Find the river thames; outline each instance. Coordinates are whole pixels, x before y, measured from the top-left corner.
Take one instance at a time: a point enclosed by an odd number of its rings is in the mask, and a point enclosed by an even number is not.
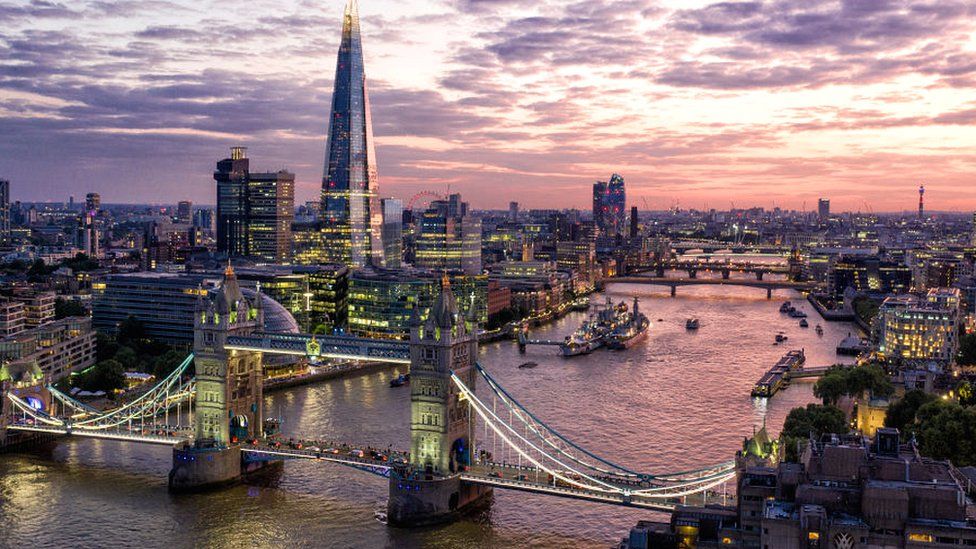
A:
[[[170,495],[165,487],[171,452],[166,448],[100,441],[71,440],[57,444],[47,455],[0,455],[0,546],[143,547],[270,547],[274,546],[397,547],[479,547],[608,546],[623,537],[637,520],[654,516],[649,512],[497,489],[490,510],[455,524],[422,530],[389,529],[376,515],[385,508],[387,480],[364,473],[319,462],[292,462],[261,481],[206,494]],[[728,287],[681,287],[674,299],[664,289],[612,284],[607,291],[616,301],[641,296],[641,308],[652,321],[650,336],[629,351],[604,351],[564,360],[553,347],[532,347],[522,356],[511,340],[482,346],[480,362],[522,403],[557,430],[592,451],[642,471],[661,472],[693,468],[732,458],[744,438],[765,422],[775,435],[790,408],[813,401],[810,383],[795,384],[766,402],[750,398],[750,387],[787,349],[804,348],[809,366],[835,364],[834,346],[855,327],[847,323],[825,323],[800,296],[780,290],[768,301],[763,290]],[[389,380],[401,371],[391,369],[272,393],[266,397],[266,414],[283,417],[282,432],[309,437],[318,436],[407,448],[409,388],[389,388]],[[534,338],[560,339],[574,330],[587,313],[575,313],[531,333]],[[787,297],[810,314],[810,328],[804,329],[777,309]],[[685,319],[697,316],[702,324],[697,332],[685,331]],[[790,337],[784,345],[772,345],[779,330]],[[525,360],[539,363],[535,369],[518,369]],[[814,331],[817,322],[825,329],[822,339]]]

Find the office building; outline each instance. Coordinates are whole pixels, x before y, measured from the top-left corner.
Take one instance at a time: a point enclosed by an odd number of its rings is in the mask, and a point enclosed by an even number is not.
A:
[[[15,363],[34,363],[54,382],[69,374],[93,366],[96,358],[96,338],[91,319],[87,317],[68,317],[0,339],[0,361]]]
[[[820,198],[818,201],[818,216],[821,222],[828,221],[830,214],[830,200],[825,198]]]
[[[626,196],[624,179],[617,173],[611,175],[609,182],[596,182],[593,187],[593,217],[595,225],[604,234],[610,236],[623,235],[626,225]]]
[[[508,221],[514,223],[518,221],[519,209],[519,203],[514,201],[509,203]]]
[[[835,260],[830,268],[828,276],[828,284],[835,296],[842,296],[848,287],[858,291],[888,293],[906,293],[912,289],[912,269],[902,263],[886,260],[874,255],[869,256],[859,255],[841,255]]]
[[[482,270],[481,254],[482,234],[481,221],[467,214],[467,204],[461,201],[459,195],[452,195],[448,201],[433,201],[431,207],[421,215],[417,234],[415,240],[414,265],[420,268],[442,271],[455,271],[470,274],[480,274]]]
[[[8,239],[10,235],[11,221],[10,194],[10,180],[0,179],[0,241],[4,241]]]
[[[188,346],[193,342],[194,315],[199,300],[210,295],[222,280],[219,274],[136,273],[111,275],[93,284],[93,324],[97,332],[112,336],[116,335],[120,324],[130,316],[135,317],[143,324],[149,337],[175,345]],[[266,294],[262,293],[262,303],[264,310],[264,327],[265,331],[298,332],[298,323],[286,308]],[[246,288],[242,291],[251,300],[256,293],[254,289]]]
[[[291,256],[291,227],[294,216],[294,174],[284,171],[265,173],[251,173],[245,147],[234,147],[231,151],[231,156],[218,162],[213,176],[217,186],[217,250],[230,256],[248,256],[271,262],[286,262]]]
[[[935,364],[944,367],[952,363],[958,350],[959,340],[958,336],[960,319],[960,291],[955,288],[930,289],[923,299],[913,295],[894,296],[886,298],[879,310],[876,330],[879,352],[891,359],[924,365]]]
[[[583,287],[578,289],[582,291],[591,290],[596,281],[598,273],[595,243],[581,240],[579,241],[561,241],[557,243],[556,256],[556,261],[558,268],[575,274],[581,282]]]
[[[199,209],[193,212],[192,221],[194,227],[199,227],[205,231],[212,232],[216,231],[216,217],[214,209],[203,208],[205,209]]]
[[[192,221],[192,202],[184,200],[179,202],[177,206],[177,210],[176,219],[178,223],[185,224],[190,224]]]
[[[638,237],[639,232],[638,217],[638,210],[637,206],[632,206],[630,216],[630,238],[634,239]]]
[[[306,269],[296,268],[296,272],[305,272],[308,279],[309,303],[309,327],[315,332],[330,333],[338,329],[342,330],[346,329],[348,312],[349,268],[343,265],[321,265]]]
[[[246,195],[249,164],[245,147],[232,147],[230,158],[219,161],[213,176],[217,187],[216,230],[217,250],[230,256],[247,256],[247,204]]]
[[[385,252],[382,243],[382,219],[378,197],[378,179],[370,110],[366,83],[357,2],[347,3],[343,19],[342,36],[337,58],[329,126],[328,147],[322,185],[322,198],[321,227],[326,241],[324,249],[328,262],[358,267],[370,264],[372,258],[381,258]]]
[[[291,256],[291,229],[294,216],[294,173],[282,170],[277,172],[249,174],[247,194],[247,255],[253,257],[276,263],[287,262]]]
[[[403,252],[403,238],[402,234],[403,214],[403,204],[401,200],[393,198],[384,198],[381,202],[383,222],[382,229],[382,241],[384,249],[382,267],[394,269],[401,267]]]
[[[441,273],[411,269],[392,270],[373,268],[356,270],[349,278],[348,311],[348,331],[355,335],[374,338],[399,339],[403,340],[409,338],[409,321],[415,308],[422,318],[426,317],[429,308],[439,292]],[[462,311],[466,315],[474,308],[474,315],[480,325],[487,321],[488,276],[454,274],[449,276],[452,290]]]

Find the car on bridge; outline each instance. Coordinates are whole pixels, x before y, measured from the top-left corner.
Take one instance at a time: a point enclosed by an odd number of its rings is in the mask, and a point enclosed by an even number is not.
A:
[[[365,454],[364,454],[363,450],[358,449],[354,449],[348,452],[351,457],[363,458]]]

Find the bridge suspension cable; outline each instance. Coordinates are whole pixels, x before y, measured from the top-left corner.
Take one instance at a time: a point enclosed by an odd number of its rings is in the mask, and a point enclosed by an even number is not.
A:
[[[479,373],[489,385],[496,400],[501,399],[509,410],[509,422],[504,421],[494,406],[490,407],[456,376],[451,377],[479,417],[505,445],[504,449],[513,450],[518,454],[520,465],[522,458],[549,474],[553,480],[557,479],[569,485],[586,490],[616,493],[627,497],[636,496],[655,500],[680,497],[703,492],[728,481],[735,474],[733,461],[693,470],[655,475],[637,473],[599,457],[566,438],[540,420],[516,400],[480,365],[476,365]],[[574,454],[572,449],[612,469],[608,470]],[[517,416],[525,432],[524,436],[512,423]],[[536,436],[543,442],[537,444],[533,440]],[[554,452],[546,451],[550,447]]]

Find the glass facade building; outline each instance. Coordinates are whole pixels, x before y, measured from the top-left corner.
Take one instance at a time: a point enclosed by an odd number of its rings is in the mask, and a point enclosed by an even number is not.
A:
[[[344,13],[342,37],[337,59],[322,191],[321,229],[325,240],[325,253],[329,262],[359,267],[375,262],[382,265],[384,254],[381,231],[382,220],[377,193],[378,189],[377,172],[369,103],[365,74],[357,4],[355,0],[349,0]]]
[[[363,269],[353,273],[349,279],[348,325],[350,333],[363,337],[405,340],[409,338],[409,321],[416,308],[421,318],[425,318],[430,307],[440,291],[440,273],[409,269],[388,270],[384,269]],[[449,277],[451,286],[462,314],[468,314],[473,309],[478,322],[483,325],[487,320],[488,275],[469,275],[457,274]]]
[[[245,147],[233,147],[231,157],[219,161],[213,176],[217,186],[217,250],[231,256],[249,256],[272,262],[285,262],[291,258],[291,227],[294,216],[294,174],[283,170],[270,173],[251,173]]]
[[[384,265],[388,268],[397,268],[401,266],[403,250],[402,222],[403,218],[403,204],[401,200],[393,198],[386,198],[381,200],[383,216],[382,239],[384,250]]]
[[[624,179],[618,174],[614,173],[608,182],[596,182],[593,187],[593,215],[594,223],[603,234],[612,236],[624,234],[626,226],[626,196]]]
[[[482,228],[481,221],[465,214],[467,209],[466,203],[461,202],[458,195],[452,195],[452,201],[436,201],[421,215],[415,241],[414,264],[420,268],[442,271],[456,271],[472,275],[481,273]]]

